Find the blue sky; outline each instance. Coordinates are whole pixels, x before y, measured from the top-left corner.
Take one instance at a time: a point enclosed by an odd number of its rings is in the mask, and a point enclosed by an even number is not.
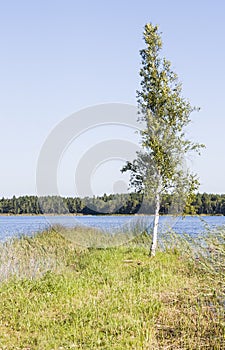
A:
[[[191,160],[191,166],[199,175],[201,184],[200,191],[225,193],[224,177],[225,173],[225,165],[223,153],[225,146],[224,132],[225,128],[224,96],[225,60],[225,22],[224,17],[225,5],[223,1],[150,1],[81,1],[42,1],[10,1],[0,2],[0,126],[1,171],[0,176],[0,196],[10,197],[14,195],[36,194],[35,176],[38,157],[42,146],[52,129],[66,117],[83,108],[103,103],[117,102],[131,104],[136,104],[136,91],[138,87],[140,62],[139,51],[143,46],[142,34],[145,23],[151,22],[160,26],[164,45],[163,54],[169,59],[183,84],[183,93],[193,104],[201,107],[200,113],[193,115],[193,121],[188,131],[189,137],[196,141],[205,143],[207,148],[203,151],[201,157],[196,157]],[[101,176],[98,171],[99,178],[94,179],[96,192],[101,192]],[[68,195],[70,191],[61,189],[62,194]]]

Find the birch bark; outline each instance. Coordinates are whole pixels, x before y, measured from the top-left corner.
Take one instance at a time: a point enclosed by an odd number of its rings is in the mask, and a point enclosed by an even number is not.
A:
[[[159,215],[160,207],[160,194],[162,189],[162,185],[160,180],[159,183],[156,193],[156,203],[153,225],[152,241],[150,249],[150,256],[155,256],[157,246],[158,236]]]

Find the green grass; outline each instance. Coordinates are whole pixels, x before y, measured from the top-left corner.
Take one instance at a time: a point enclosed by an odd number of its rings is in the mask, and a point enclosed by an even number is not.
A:
[[[0,349],[47,350],[58,349],[105,349],[149,349],[225,349],[224,326],[224,235],[222,231],[218,239],[208,237],[211,251],[207,254],[206,242],[193,252],[192,243],[179,239],[164,243],[164,251],[159,250],[155,258],[149,258],[148,253],[149,239],[147,235],[137,236],[125,245],[100,249],[96,248],[96,232],[81,228],[73,230],[58,228],[37,235],[33,238],[24,238],[12,241],[1,246],[0,279]],[[95,242],[93,248],[85,248],[76,241],[82,234],[88,236],[89,243],[93,233]],[[104,237],[99,237],[102,246]]]

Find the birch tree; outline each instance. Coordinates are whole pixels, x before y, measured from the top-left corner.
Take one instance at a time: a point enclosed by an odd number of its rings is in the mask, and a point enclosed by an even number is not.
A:
[[[197,144],[186,138],[185,129],[190,122],[190,116],[192,112],[199,109],[192,106],[182,95],[182,86],[176,74],[171,68],[171,63],[166,59],[160,56],[162,47],[161,35],[158,28],[150,23],[145,25],[144,32],[144,36],[145,48],[140,51],[141,61],[140,78],[141,76],[141,88],[137,93],[138,111],[139,109],[138,119],[142,125],[140,132],[141,136],[142,151],[137,153],[136,159],[132,162],[127,162],[122,171],[130,171],[130,185],[140,192],[144,192],[144,196],[154,201],[154,217],[152,237],[152,241],[150,249],[150,255],[154,257],[157,247],[157,239],[161,198],[163,194],[169,193],[187,205],[192,201],[193,195],[199,184],[196,176],[183,166],[186,155],[191,151],[196,151],[199,153],[200,149],[204,145]]]

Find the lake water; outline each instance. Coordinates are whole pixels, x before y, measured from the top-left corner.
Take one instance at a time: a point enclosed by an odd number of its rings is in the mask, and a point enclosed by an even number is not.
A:
[[[59,224],[68,227],[82,226],[82,225],[99,228],[111,232],[115,232],[119,230],[126,230],[126,228],[132,228],[139,222],[142,227],[146,227],[149,231],[153,221],[153,216],[0,216],[0,241],[4,241],[13,237],[18,237],[22,235],[32,235],[37,232],[45,229],[52,225]],[[219,226],[225,225],[225,216],[207,216],[203,217],[193,216],[189,216],[184,218],[178,217],[162,216],[160,219],[160,229],[163,230],[171,228],[179,234],[186,233],[191,235],[195,235],[203,232],[206,228],[213,229]]]

